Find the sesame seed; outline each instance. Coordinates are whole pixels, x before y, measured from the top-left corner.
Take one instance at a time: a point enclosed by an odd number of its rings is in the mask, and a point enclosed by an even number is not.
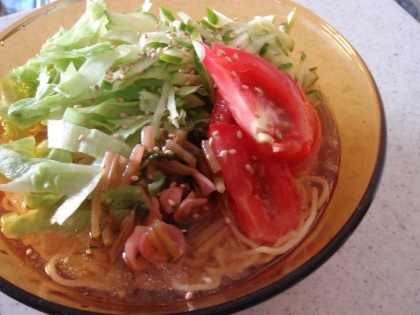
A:
[[[220,56],[224,56],[227,54],[222,50],[218,49],[217,52],[217,56],[222,57]]]
[[[236,152],[236,150],[235,149],[231,149],[227,152],[229,152],[229,154],[235,154]]]
[[[140,121],[142,118],[142,116],[138,116],[134,119],[137,121]]]
[[[230,38],[234,39],[235,38],[238,36],[235,34],[230,34]]]
[[[66,264],[70,263],[69,262],[69,257],[68,256],[64,258],[63,262]]]
[[[142,32],[140,31],[139,32],[138,30],[137,35],[139,38],[142,34]]]
[[[95,87],[94,87],[96,91],[99,91],[100,89],[99,85],[95,85]]]
[[[225,221],[228,225],[229,224],[231,223],[231,219],[229,217],[225,217]]]
[[[82,108],[82,105],[74,105],[73,108],[77,109]]]
[[[242,138],[242,133],[239,129],[239,131],[237,131],[237,136],[238,138]]]
[[[181,231],[183,234],[187,233],[187,229],[181,229]]]
[[[250,157],[254,160],[258,160],[258,157],[254,156],[252,156]]]
[[[1,46],[4,46],[4,41],[0,41]]]
[[[208,160],[212,159],[211,158],[210,154],[206,154],[207,161]]]
[[[150,56],[152,59],[156,58],[157,54],[154,52],[153,51],[150,55]]]
[[[190,57],[190,54],[186,53],[181,54],[185,57]]]
[[[162,54],[163,48],[162,47],[158,47],[156,51],[156,53],[160,54],[161,52]]]
[[[156,152],[160,151],[160,148],[157,146],[156,146],[152,149]]]
[[[122,127],[125,131],[126,129],[127,131],[128,127],[127,125],[123,125]]]
[[[186,186],[185,184],[180,184],[179,186],[183,188],[187,187]]]
[[[135,176],[131,176],[130,178],[132,181],[136,181],[140,178],[138,176],[134,175]]]
[[[232,62],[232,59],[228,57],[225,57],[225,60],[230,63]]]
[[[213,138],[211,136],[209,139],[209,146],[212,146],[213,142]]]
[[[192,292],[187,292],[185,296],[185,299],[188,300],[192,299],[193,297],[193,296]]]
[[[120,137],[120,135],[118,134],[114,134],[113,137],[115,139],[119,139]]]
[[[120,127],[117,123],[115,126],[116,129],[119,129]]]
[[[152,91],[156,90],[156,87],[154,86],[150,86],[150,88]]]
[[[145,113],[146,116],[150,116],[151,114],[150,110],[147,110]]]
[[[169,156],[173,155],[173,151],[169,150],[167,150],[163,153],[166,155],[170,155]]]
[[[78,137],[78,141],[82,141],[86,138],[85,137],[83,134]]]
[[[217,130],[212,133],[214,136],[215,136],[219,134],[219,131]]]
[[[32,248],[28,248],[26,251],[26,255],[28,255],[28,256],[32,254],[33,253],[33,249]]]
[[[120,117],[123,118],[128,118],[128,114],[127,114],[123,112],[121,114],[120,112]]]
[[[245,167],[247,171],[249,171],[252,175],[254,172],[254,171],[251,165],[247,164]]]
[[[174,181],[172,182],[171,182],[169,186],[170,188],[178,186],[176,185],[178,184]]]
[[[208,284],[214,283],[213,282],[213,280],[209,277],[204,277],[203,280]]]
[[[234,71],[232,71],[231,74],[233,77],[237,77],[237,73]]]
[[[277,138],[281,140],[282,139],[283,139],[282,133],[278,131],[275,132]]]
[[[113,75],[107,75],[105,78],[109,81],[113,80]]]
[[[222,114],[221,113],[219,117],[222,122],[224,119],[224,115]]]
[[[233,57],[236,61],[238,58],[238,54],[236,53],[234,53]]]
[[[144,70],[142,69],[138,71],[137,74],[141,74],[140,75],[144,73]]]
[[[262,94],[263,94],[263,90],[261,88],[255,87],[254,88],[254,89],[257,93]]]
[[[116,100],[121,103],[124,102],[124,99],[120,97],[119,96]]]
[[[250,88],[246,85],[241,85],[241,88],[245,90],[248,90]]]
[[[223,150],[220,152],[220,156],[223,157],[227,156],[228,152],[227,150]]]

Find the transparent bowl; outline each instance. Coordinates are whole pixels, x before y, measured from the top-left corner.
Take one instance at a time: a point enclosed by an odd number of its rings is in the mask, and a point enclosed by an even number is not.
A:
[[[52,282],[41,274],[31,268],[17,256],[4,240],[0,239],[0,290],[11,297],[27,305],[44,312],[58,314],[172,314],[176,313],[213,314],[234,312],[259,303],[284,291],[303,279],[320,266],[338,250],[356,228],[369,208],[378,186],[385,159],[386,135],[384,111],[376,85],[364,62],[348,42],[328,24],[303,7],[286,0],[277,1],[231,0],[227,6],[226,0],[214,0],[210,2],[203,0],[190,1],[176,0],[154,0],[153,7],[154,11],[161,5],[173,10],[181,8],[197,19],[203,18],[207,6],[243,21],[251,19],[256,15],[278,15],[278,21],[285,21],[289,12],[296,7],[299,13],[292,32],[295,43],[295,54],[306,52],[308,66],[318,66],[319,84],[329,103],[336,120],[341,142],[341,166],[334,193],[328,205],[310,232],[301,243],[282,259],[277,261],[252,278],[238,285],[214,294],[183,302],[165,303],[157,305],[125,304],[86,296]],[[23,64],[27,59],[36,55],[44,41],[55,33],[60,26],[71,27],[85,10],[85,1],[65,0],[55,2],[32,13],[0,34],[0,77],[4,77],[12,68]],[[138,0],[110,1],[106,3],[109,9],[122,12],[135,10],[141,4]]]

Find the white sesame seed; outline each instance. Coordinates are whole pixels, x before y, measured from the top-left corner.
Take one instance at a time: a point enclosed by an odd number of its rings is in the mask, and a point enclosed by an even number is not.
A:
[[[220,152],[220,156],[223,157],[227,156],[228,152],[227,150],[223,150]]]
[[[156,152],[160,151],[160,148],[157,146],[156,146],[152,149]]]
[[[115,134],[114,133],[113,138],[118,139],[120,138],[120,135],[119,134]]]
[[[233,77],[237,77],[237,75],[235,71],[232,71],[231,74]]]
[[[247,164],[245,167],[247,171],[249,171],[252,175],[254,172],[254,171],[251,165]]]
[[[263,90],[261,88],[255,87],[254,88],[254,89],[257,93],[262,94],[263,94]]]
[[[28,248],[26,251],[26,255],[29,256],[33,253],[33,249],[32,248]]]
[[[186,58],[190,57],[190,54],[186,53],[181,54],[185,57],[188,57]]]
[[[120,112],[120,117],[123,118],[127,118],[128,116],[129,115],[123,112],[121,114]]]
[[[213,282],[213,280],[209,277],[204,277],[203,280],[208,284],[214,283]]]
[[[225,221],[228,225],[229,224],[231,223],[231,219],[229,217],[225,217]]]
[[[178,184],[174,181],[175,182],[171,182],[169,186],[170,188],[178,186],[176,185]]]
[[[278,131],[275,132],[277,138],[281,140],[282,139],[283,139],[282,133]]]
[[[191,300],[193,297],[193,296],[192,292],[187,292],[185,296],[186,301],[187,300]]]
[[[237,136],[238,138],[242,138],[242,136],[243,136],[241,131],[239,129],[237,132]]]
[[[227,54],[222,50],[218,49],[217,52],[217,56],[222,57],[220,56],[224,56]]]
[[[224,115],[222,114],[220,114],[219,117],[222,122],[224,119]]]
[[[236,152],[236,150],[234,149],[230,149],[229,152],[229,154],[235,154]]]
[[[73,108],[77,109],[82,108],[82,105],[74,105]]]
[[[69,262],[69,257],[68,256],[64,258],[63,262],[66,264],[70,263]]]
[[[128,127],[127,125],[123,125],[122,127],[125,131],[126,129],[127,131]]]
[[[231,63],[232,61],[232,59],[226,56],[225,59],[227,62]]]
[[[233,57],[236,61],[238,58],[238,54],[236,53],[234,53]]]
[[[219,131],[217,130],[212,133],[214,137],[215,136],[219,134]]]
[[[211,136],[209,139],[209,146],[212,146],[213,142],[213,138]]]
[[[151,114],[150,110],[147,110],[145,113],[146,116],[150,116]]]
[[[250,157],[254,160],[258,160],[258,157],[254,156],[252,156]]]
[[[78,141],[82,141],[86,138],[85,137],[83,134],[78,137]]]
[[[135,176],[131,176],[130,179],[133,181],[137,181],[139,178],[140,177],[133,175]]]
[[[135,118],[136,121],[140,121],[142,119],[142,115],[141,117],[140,115]]]
[[[248,90],[250,88],[246,85],[241,85],[241,88],[245,90]]]

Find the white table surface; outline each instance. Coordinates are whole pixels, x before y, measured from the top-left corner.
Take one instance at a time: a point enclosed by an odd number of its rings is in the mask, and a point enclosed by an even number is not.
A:
[[[308,277],[287,291],[261,304],[238,313],[242,315],[264,314],[269,315],[289,314],[293,315],[362,314],[420,314],[420,128],[420,24],[412,18],[392,0],[295,0],[331,24],[352,44],[362,57],[373,74],[381,94],[387,118],[388,140],[386,165],[376,198],[361,224],[340,250],[322,266]],[[16,314],[35,315],[43,314],[0,294],[0,315]],[[0,18],[0,31],[22,15],[22,14]]]

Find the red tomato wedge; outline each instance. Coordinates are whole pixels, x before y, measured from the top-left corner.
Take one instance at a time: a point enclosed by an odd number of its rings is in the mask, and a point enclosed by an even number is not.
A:
[[[250,140],[241,127],[230,124],[214,124],[209,126],[209,134],[212,138],[212,147],[221,166],[221,172],[228,190],[230,199],[230,209],[233,213],[242,232],[252,240],[260,244],[273,244],[282,236],[296,229],[302,218],[300,199],[294,181],[286,164],[282,161],[264,160],[263,156],[259,155],[259,145]]]
[[[316,140],[317,129],[319,125],[318,118],[312,106],[293,79],[288,75],[282,72],[269,62],[259,57],[243,51],[226,47],[218,43],[214,43],[211,50],[206,44],[202,43],[206,53],[202,62],[214,80],[222,98],[226,103],[235,121],[249,136],[262,145],[261,149],[269,155],[273,155],[282,160],[289,163],[296,162],[310,153]]]
[[[216,91],[216,95],[215,100],[213,106],[212,114],[210,120],[210,124],[218,123],[235,124],[235,121],[225,100],[222,96],[220,92]]]

